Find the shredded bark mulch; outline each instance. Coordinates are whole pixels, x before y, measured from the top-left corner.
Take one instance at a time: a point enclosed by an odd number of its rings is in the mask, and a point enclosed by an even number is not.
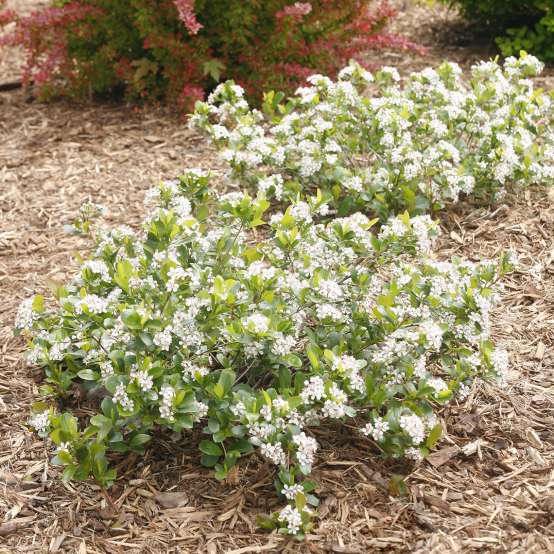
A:
[[[112,223],[136,224],[141,220],[143,191],[159,179],[176,176],[186,167],[218,168],[217,159],[205,141],[170,113],[161,109],[102,104],[80,106],[64,101],[45,105],[34,101],[27,90],[0,93],[0,552],[132,553],[195,552],[238,554],[270,552],[341,553],[393,552],[503,552],[538,553],[554,551],[554,196],[542,187],[509,195],[496,206],[461,203],[442,214],[441,256],[462,255],[474,260],[493,256],[511,246],[520,256],[521,267],[506,279],[505,299],[495,314],[495,340],[510,351],[512,366],[510,383],[502,389],[488,383],[477,386],[464,405],[452,404],[441,413],[447,434],[435,452],[418,466],[380,460],[367,441],[346,425],[314,430],[321,447],[314,473],[321,502],[318,525],[304,543],[257,530],[255,516],[276,509],[272,468],[255,454],[245,458],[226,482],[219,482],[199,464],[198,435],[191,434],[187,443],[172,441],[169,435],[156,436],[145,457],[120,458],[117,484],[106,493],[92,482],[63,484],[45,443],[26,429],[30,404],[37,399],[40,376],[22,360],[23,341],[12,334],[14,314],[21,300],[36,292],[47,292],[48,280],[63,281],[74,271],[73,252],[86,250],[88,243],[64,233],[63,225],[73,221],[81,204],[89,198],[108,206]],[[400,31],[431,47],[428,57],[417,59],[392,54],[383,58],[406,72],[432,64],[445,57],[466,63],[491,55],[486,44],[476,46],[451,11],[398,1],[402,14],[395,24]],[[1,52],[0,83],[16,78],[19,52]],[[402,497],[391,483],[396,475],[405,477],[408,494]],[[34,0],[11,0],[29,9]],[[551,75],[542,80],[551,86]]]

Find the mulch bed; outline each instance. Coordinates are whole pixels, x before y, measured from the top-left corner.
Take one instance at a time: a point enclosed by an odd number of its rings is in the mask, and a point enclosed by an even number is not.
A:
[[[245,553],[266,552],[346,553],[389,552],[554,552],[554,194],[540,187],[507,197],[497,206],[462,204],[442,214],[441,256],[491,257],[509,246],[519,253],[521,268],[506,279],[506,293],[495,317],[495,339],[511,353],[512,373],[508,387],[480,384],[463,406],[452,404],[441,413],[447,434],[430,458],[417,466],[379,460],[366,441],[345,425],[314,430],[321,447],[314,475],[319,484],[321,519],[304,544],[256,529],[255,516],[276,508],[272,482],[273,468],[255,455],[247,457],[224,484],[199,465],[198,435],[192,434],[188,442],[173,442],[168,434],[157,436],[144,458],[127,457],[118,461],[119,481],[106,493],[92,482],[66,484],[59,481],[60,471],[49,463],[51,452],[25,426],[31,403],[37,399],[40,376],[22,360],[23,341],[12,334],[13,318],[19,302],[33,293],[47,291],[48,280],[63,281],[74,270],[73,253],[87,248],[85,241],[63,233],[63,224],[72,222],[82,202],[90,198],[109,206],[111,222],[135,224],[141,221],[143,192],[156,180],[178,175],[184,167],[200,166],[218,171],[217,158],[206,142],[166,110],[102,104],[81,107],[64,101],[46,105],[31,100],[24,90],[0,93],[0,463],[0,552],[154,553],[169,552]],[[473,47],[451,12],[398,1],[403,12],[395,26],[431,47],[429,56],[420,60],[389,54],[386,62],[405,71],[431,64],[445,56],[463,63],[488,56],[488,46]],[[18,53],[1,53],[0,81],[12,77]],[[394,474],[406,477],[408,496],[398,496],[389,485]],[[455,38],[465,44],[451,46]]]

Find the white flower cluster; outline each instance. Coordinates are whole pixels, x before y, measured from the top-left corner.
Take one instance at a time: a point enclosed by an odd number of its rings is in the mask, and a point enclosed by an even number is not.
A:
[[[16,316],[15,323],[15,327],[20,330],[30,329],[35,321],[38,317],[38,315],[33,308],[34,296],[23,301],[19,306]]]
[[[233,169],[233,177],[248,187],[255,186],[263,195],[294,199],[299,183],[308,191],[318,187],[324,191],[342,190],[340,209],[344,206],[363,207],[368,205],[384,214],[404,208],[415,211],[457,200],[460,194],[502,192],[508,183],[527,184],[554,181],[554,153],[553,108],[550,96],[535,89],[529,77],[540,74],[544,66],[533,56],[525,55],[518,59],[508,58],[502,67],[495,62],[482,62],[472,66],[470,78],[465,80],[457,63],[445,63],[436,69],[428,68],[411,75],[403,82],[394,68],[383,68],[373,76],[355,63],[340,73],[337,82],[317,74],[309,78],[310,86],[299,88],[293,100],[294,108],[283,110],[284,115],[272,114],[270,123],[259,110],[249,108],[235,85],[221,84],[206,103],[199,103],[192,124],[207,131]],[[369,83],[376,94],[369,98],[365,96]]]
[[[411,440],[414,445],[419,445],[424,441],[425,437],[425,426],[422,420],[419,416],[414,414],[410,415],[404,415],[400,417],[400,425],[403,430],[407,433]]]
[[[367,436],[371,436],[374,440],[378,441],[382,441],[386,433],[389,429],[389,424],[384,419],[380,417],[376,417],[372,423],[367,423],[365,427],[361,429],[362,433]]]
[[[285,523],[287,530],[289,534],[294,535],[298,533],[301,527],[302,523],[302,514],[298,509],[291,506],[287,505],[280,511],[279,516],[279,520]]]
[[[39,432],[44,432],[49,429],[50,421],[50,414],[49,410],[46,410],[35,414],[31,417],[29,421],[29,425]]]
[[[172,406],[175,395],[175,391],[172,386],[166,385],[162,385],[160,392],[162,400],[159,408],[161,417],[168,420],[173,420],[173,408]]]
[[[210,189],[209,175],[195,169],[176,180],[163,182],[146,194],[148,211],[141,231],[100,231],[94,253],[73,281],[58,291],[59,307],[46,309],[39,295],[21,305],[16,326],[31,339],[31,360],[49,369],[49,386],[66,392],[75,379],[87,379],[103,393],[102,414],[82,431],[64,416],[35,415],[31,423],[43,432],[72,429],[62,452],[119,448],[127,441],[135,451],[157,425],[180,433],[201,421],[214,440],[201,440],[202,463],[213,466],[221,479],[241,455],[254,448],[278,468],[280,488],[289,505],[273,518],[291,535],[307,529],[312,502],[308,482],[298,483],[315,465],[318,445],[309,427],[331,420],[352,418],[358,413],[368,416],[358,431],[378,442],[384,453],[418,459],[427,454],[439,429],[433,408],[463,394],[477,377],[504,377],[508,369],[508,356],[490,343],[491,313],[502,289],[497,281],[510,267],[507,255],[493,262],[439,261],[432,250],[438,227],[428,216],[398,215],[373,228],[378,221],[353,210],[353,205],[336,206],[345,217],[328,217],[333,201],[324,192],[304,197],[296,191],[291,204],[273,210],[265,196],[287,197],[291,181],[323,188],[345,183],[349,198],[384,199],[390,209],[421,200],[409,193],[411,184],[424,182],[442,191],[452,189],[454,172],[467,189],[507,159],[489,144],[487,164],[480,167],[480,153],[462,149],[465,125],[476,125],[470,110],[492,117],[475,91],[484,84],[472,84],[472,97],[453,65],[412,76],[405,88],[399,87],[396,71],[386,67],[375,78],[383,96],[363,101],[358,88],[373,78],[356,65],[341,73],[337,82],[314,76],[310,86],[300,91],[297,106],[272,127],[264,127],[260,113],[250,111],[238,87],[226,85],[216,91],[208,111],[222,119],[213,136],[227,144],[226,153],[235,170],[260,188],[258,197],[236,191],[219,196]],[[529,91],[521,81],[529,63],[514,62],[493,78],[508,90]],[[527,123],[546,116],[546,101],[527,115]],[[429,95],[438,100],[431,116],[424,109]],[[447,140],[453,128],[461,136],[457,149]],[[493,105],[505,92],[487,91]],[[79,465],[75,459],[60,454],[59,461]],[[355,155],[346,149],[342,137],[355,147]],[[524,155],[521,145],[512,146],[517,155]],[[516,129],[522,120],[515,118],[509,129]],[[536,135],[528,146],[535,152]],[[416,118],[423,132],[416,134]],[[394,195],[403,189],[403,201]]]
[[[116,387],[113,397],[114,401],[120,404],[124,411],[134,411],[134,402],[127,394],[125,385],[123,383],[119,383]]]

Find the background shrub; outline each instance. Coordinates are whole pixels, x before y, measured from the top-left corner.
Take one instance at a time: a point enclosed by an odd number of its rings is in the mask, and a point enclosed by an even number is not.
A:
[[[16,29],[3,38],[3,42],[24,46],[28,56],[24,76],[26,83],[32,79],[44,94],[65,93],[80,96],[122,90],[128,98],[167,99],[177,104],[179,108],[188,108],[223,77],[235,79],[254,97],[265,87],[290,90],[316,70],[332,74],[348,60],[371,48],[395,47],[418,49],[415,45],[399,37],[384,32],[385,25],[395,12],[386,2],[375,4],[366,0],[316,0],[292,3],[286,0],[63,0],[25,17],[5,12],[0,22],[16,21]]]
[[[545,61],[554,61],[554,20],[553,5],[552,0],[442,0],[448,4],[458,6],[465,17],[476,24],[494,32],[504,35],[497,38],[497,43],[505,56],[516,54],[523,50],[533,53]]]

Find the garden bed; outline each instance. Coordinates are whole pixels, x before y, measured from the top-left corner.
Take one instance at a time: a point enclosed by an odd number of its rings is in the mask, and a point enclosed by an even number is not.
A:
[[[460,412],[454,405],[443,412],[448,435],[429,459],[418,466],[382,462],[368,451],[368,444],[344,426],[316,431],[320,449],[313,475],[320,485],[321,519],[305,544],[257,530],[255,515],[273,510],[273,467],[256,456],[247,457],[223,484],[214,479],[211,472],[199,467],[196,435],[186,444],[172,442],[169,436],[157,436],[144,458],[129,457],[117,468],[120,478],[107,497],[93,482],[62,484],[44,443],[26,430],[29,408],[38,391],[37,378],[22,360],[23,341],[11,335],[16,306],[32,293],[47,290],[47,280],[64,281],[72,272],[71,254],[87,244],[63,232],[63,224],[72,222],[82,202],[89,198],[112,207],[110,221],[137,224],[142,217],[144,191],[156,180],[179,175],[184,167],[217,168],[216,157],[205,140],[161,109],[136,110],[118,105],[78,106],[63,102],[46,105],[30,102],[26,92],[20,91],[0,94],[0,279],[2,294],[0,341],[0,477],[2,481],[0,537],[7,552],[167,552],[367,552],[372,550],[421,552],[492,551],[544,552],[554,548],[554,469],[554,373],[554,197],[539,187],[504,199],[500,205],[485,208],[463,204],[442,214],[443,236],[440,256],[456,253],[474,259],[491,256],[511,246],[520,256],[521,268],[506,280],[507,290],[495,320],[495,339],[511,353],[512,376],[507,389],[482,384]],[[387,62],[398,66],[405,72],[431,64],[444,57],[464,63],[490,55],[485,47],[445,47],[441,37],[432,38],[437,28],[447,26],[452,16],[436,9],[410,8],[397,25],[421,21],[416,39],[432,47],[428,58],[416,60],[391,55]],[[408,475],[408,497],[391,495],[388,486],[392,474]],[[16,58],[5,55],[0,66],[0,75],[12,77],[11,66]],[[182,493],[171,497],[158,496],[167,491]]]

